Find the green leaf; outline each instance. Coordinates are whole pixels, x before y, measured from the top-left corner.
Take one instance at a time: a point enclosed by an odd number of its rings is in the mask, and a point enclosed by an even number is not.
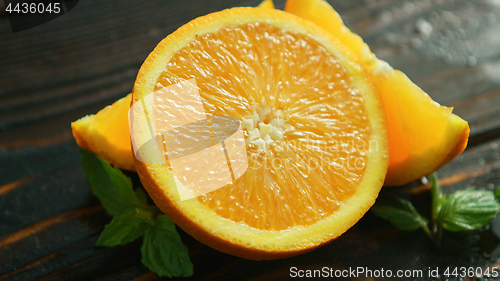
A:
[[[475,230],[488,224],[500,211],[500,204],[495,198],[495,194],[491,191],[467,189],[468,190],[463,190],[457,191],[445,197],[438,218],[438,222],[442,224],[444,228],[450,231],[458,231]]]
[[[500,189],[495,189],[494,192],[495,196],[499,201],[500,199]]]
[[[140,188],[136,188],[135,191],[135,193],[137,197],[141,203],[141,204],[146,205],[148,201],[148,196],[144,190],[145,189]]]
[[[135,240],[144,234],[146,230],[154,225],[154,215],[152,212],[136,208],[136,209],[114,217],[110,223],[106,225],[104,230],[101,234],[96,244],[98,246],[112,247],[129,243]]]
[[[132,211],[137,207],[141,208],[147,205],[147,199],[144,192],[133,192],[131,180],[127,177],[117,168],[112,166],[102,159],[87,151],[82,149],[81,152],[82,158],[82,162],[87,178],[91,185],[92,192],[99,200],[108,213],[113,216],[118,216]]]
[[[187,277],[193,275],[193,265],[189,259],[187,247],[183,244],[173,222],[166,216],[162,214],[157,216],[157,219],[154,227],[148,228],[145,233],[141,249],[142,257],[141,262],[153,272],[161,276],[174,277]]]
[[[393,196],[395,197],[384,198],[377,200],[376,204],[372,208],[376,215],[388,221],[399,229],[407,231],[412,231],[416,230],[421,227],[427,228],[428,220],[424,217],[420,215],[411,202],[405,199],[399,197]]]

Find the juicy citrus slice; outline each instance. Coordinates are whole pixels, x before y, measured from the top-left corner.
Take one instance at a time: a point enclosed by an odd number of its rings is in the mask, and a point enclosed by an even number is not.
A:
[[[275,8],[274,5],[273,1],[271,0],[264,0],[257,6],[261,8],[266,8],[273,9]]]
[[[99,156],[113,165],[126,170],[135,171],[135,166],[131,149],[131,145],[128,120],[127,118],[131,100],[131,93],[125,97],[106,107],[94,115],[88,115],[72,123],[71,125],[74,137],[80,147],[88,150]]]
[[[356,55],[364,65],[381,95],[386,113],[390,153],[389,167],[385,183],[387,185],[401,185],[417,179],[439,168],[453,159],[465,149],[469,134],[469,128],[468,123],[456,115],[452,113],[452,108],[441,106],[434,101],[405,75],[377,58],[359,36],[351,32],[343,23],[341,18],[335,10],[324,0],[286,0],[285,11],[311,21],[329,31]]]
[[[181,81],[195,79],[207,116],[229,116],[240,120],[244,129],[248,167],[245,173],[219,189],[198,197],[182,201],[176,187],[177,180],[168,163],[147,163],[136,160],[136,167],[143,184],[158,207],[180,227],[200,241],[223,252],[250,259],[270,259],[286,257],[308,251],[328,242],[342,234],[361,218],[374,202],[383,183],[388,163],[388,151],[384,112],[377,93],[354,56],[329,33],[306,20],[278,10],[257,8],[233,8],[198,18],[183,26],[160,42],[141,67],[133,89],[133,104],[142,103],[149,95]],[[134,143],[146,143],[151,137],[148,129],[139,125],[153,117],[147,111],[132,111],[132,122]]]

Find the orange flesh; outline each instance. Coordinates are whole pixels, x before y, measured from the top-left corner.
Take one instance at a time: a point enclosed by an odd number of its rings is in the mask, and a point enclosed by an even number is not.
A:
[[[362,96],[352,85],[351,78],[337,59],[313,39],[265,24],[248,24],[221,29],[215,33],[199,36],[170,60],[165,71],[160,75],[154,91],[186,79],[195,78],[208,116],[232,116],[242,121],[252,115],[260,108],[269,109],[271,113],[263,118],[264,123],[270,123],[280,109],[287,128],[282,138],[260,153],[254,144],[247,142],[248,170],[232,184],[192,200],[199,200],[219,215],[235,222],[242,222],[252,227],[265,230],[283,230],[295,226],[307,226],[334,213],[344,201],[353,194],[364,174],[371,134]]]
[[[113,111],[109,110],[104,113],[95,115],[95,119],[94,124],[96,130],[99,135],[105,136],[107,141],[112,144],[115,149],[121,151],[130,151],[131,146],[131,142],[129,137],[123,137],[129,135],[129,131],[128,122],[108,122],[108,120],[119,120],[123,118],[123,116],[128,116],[128,112],[130,105],[130,101],[131,97],[129,96],[116,102],[114,105],[116,109]]]
[[[92,152],[114,165],[122,169],[133,171],[135,170],[131,148],[131,143],[127,116],[131,101],[131,93],[127,96],[104,108],[95,115],[88,115],[76,121],[71,124],[72,128],[73,134],[79,146]]]

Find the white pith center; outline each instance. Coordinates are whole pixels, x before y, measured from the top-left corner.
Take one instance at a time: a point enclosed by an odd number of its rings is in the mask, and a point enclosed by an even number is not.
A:
[[[257,153],[265,151],[275,144],[275,142],[282,140],[285,132],[290,129],[288,125],[286,125],[283,111],[264,107],[257,107],[255,112],[242,121],[242,128],[247,131],[247,142],[253,144],[257,147]]]

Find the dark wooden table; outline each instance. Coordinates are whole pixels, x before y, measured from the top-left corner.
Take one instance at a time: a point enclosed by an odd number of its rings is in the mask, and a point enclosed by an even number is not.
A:
[[[130,92],[138,70],[146,57],[159,41],[180,26],[199,16],[233,6],[257,5],[260,0],[184,1],[164,0],[132,1],[117,0],[103,1],[81,0],[75,8],[65,15],[43,25],[13,34],[4,12],[0,16],[0,280],[151,280],[159,278],[140,263],[139,241],[123,247],[107,248],[93,246],[103,228],[111,220],[91,193],[80,163],[79,149],[71,135],[70,122],[98,110]],[[342,16],[349,27],[363,37],[377,55],[405,73],[440,103],[455,107],[455,112],[471,124],[470,146],[462,155],[438,172],[445,192],[473,186],[487,189],[500,188],[500,2],[495,0],[339,0],[330,1]],[[500,266],[500,221],[495,220],[491,227],[480,231],[465,233],[445,233],[443,249],[437,250],[421,230],[409,233],[399,231],[369,212],[360,222],[333,243],[304,255],[283,260],[258,262],[238,258],[218,252],[198,242],[180,230],[182,240],[188,245],[195,273],[191,279],[213,280],[277,280],[289,278],[291,266],[301,269],[319,269],[324,266],[340,269],[366,267],[370,269],[413,270],[452,266]],[[426,188],[414,183],[403,188],[383,190],[404,194],[425,209],[429,196]],[[277,7],[284,7],[284,1],[276,1]],[[364,279],[357,280],[387,280],[383,278]]]

